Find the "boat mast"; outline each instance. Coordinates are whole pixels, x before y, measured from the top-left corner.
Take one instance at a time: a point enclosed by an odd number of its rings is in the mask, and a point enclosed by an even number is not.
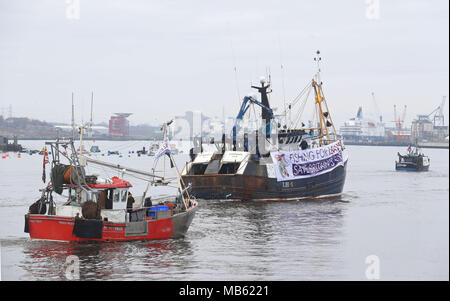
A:
[[[80,165],[84,167],[85,165],[86,167],[86,161],[84,156],[82,156],[84,150],[83,143],[83,134],[85,126],[84,124],[80,124],[79,129],[80,142],[79,143],[79,149],[80,159],[83,159],[81,160],[80,161]]]
[[[92,133],[93,119],[93,92],[91,92],[91,112],[90,116],[89,129],[88,131],[89,137],[92,137]]]
[[[272,91],[268,91],[269,87],[270,87],[271,83],[266,81],[266,79],[262,77],[260,80],[261,86],[262,87],[254,86],[252,85],[251,87],[258,90],[258,91],[261,95],[261,101],[262,105],[263,105],[269,109],[270,109],[270,103],[269,105],[268,94]],[[273,117],[268,110],[266,110],[262,109],[262,111],[261,116],[264,121],[265,119],[265,124],[266,138],[270,138],[271,126],[271,121]]]
[[[312,81],[312,85],[314,89],[315,93],[315,104],[320,124],[319,136],[320,140],[320,145],[329,144],[331,141],[330,136],[330,132],[329,127],[332,127],[333,131],[334,139],[337,139],[336,131],[333,123],[331,117],[326,100],[323,94],[322,86],[322,82],[320,76],[321,69],[320,68],[320,64],[321,58],[319,49],[316,53],[317,55],[314,59],[317,63],[317,68],[318,70],[315,77]],[[326,136],[327,139],[324,144],[323,137]],[[321,106],[324,105],[324,107]]]
[[[183,180],[173,157],[170,151],[169,154],[169,158],[172,164],[175,168],[179,184],[181,191],[180,191],[183,203],[186,209],[188,208],[188,204],[186,198],[190,201],[190,196],[188,190]],[[163,132],[164,142],[168,144],[167,133],[167,129],[169,125],[174,121],[172,120],[169,121],[164,123],[162,127],[163,128]]]
[[[186,210],[188,207],[188,203],[186,199],[190,200],[190,196],[188,190],[180,174],[177,166],[174,159],[173,158],[171,153],[169,152],[169,156],[172,166],[175,167],[176,172],[179,186],[181,188],[180,191],[183,204]],[[173,121],[174,120],[170,120],[170,121],[163,123],[161,130],[163,131],[163,143],[168,143],[167,138],[167,128]],[[150,186],[153,182],[149,181],[145,190],[143,194],[143,199],[145,199],[145,197]],[[162,177],[158,176],[158,178],[160,178],[164,183],[165,177],[165,165],[164,168],[164,173]],[[157,158],[154,163],[153,170],[154,172],[157,162]],[[164,161],[164,166],[165,164],[165,159]]]
[[[75,140],[75,126],[74,109],[74,94],[72,91],[72,118],[71,122],[72,130],[72,140]]]

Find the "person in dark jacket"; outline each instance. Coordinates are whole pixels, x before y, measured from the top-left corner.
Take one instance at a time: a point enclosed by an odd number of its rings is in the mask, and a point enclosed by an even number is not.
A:
[[[133,197],[131,192],[128,193],[127,206],[127,210],[131,210],[133,208],[133,204],[135,201],[134,197]]]

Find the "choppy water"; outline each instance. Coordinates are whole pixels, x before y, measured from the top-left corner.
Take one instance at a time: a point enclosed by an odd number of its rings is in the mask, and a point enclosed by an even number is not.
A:
[[[366,271],[371,264],[365,262],[368,255],[376,255],[379,260],[379,280],[449,280],[449,150],[424,149],[431,159],[430,171],[425,173],[394,172],[394,163],[397,152],[404,148],[348,146],[350,156],[344,193],[340,199],[332,201],[327,200],[280,202],[243,202],[224,200],[202,202],[185,239],[142,242],[92,244],[77,244],[31,241],[23,231],[25,213],[29,205],[40,196],[38,190],[42,185],[42,156],[24,154],[19,160],[14,153],[8,159],[0,159],[0,210],[1,280],[60,280],[65,279],[67,255],[77,255],[80,263],[80,279],[85,280],[366,280]],[[150,170],[154,158],[144,156],[128,155],[127,151],[148,147],[149,142],[116,142],[98,141],[101,150],[119,150],[125,153],[123,158],[105,156],[101,159],[133,167]],[[139,194],[145,186],[144,182],[129,178],[135,185],[132,190],[133,194]],[[23,146],[37,149],[43,146],[43,141],[22,141]],[[181,154],[176,157],[180,168],[189,156]],[[94,171],[112,176],[115,172],[101,168]],[[160,186],[154,193],[166,193]]]

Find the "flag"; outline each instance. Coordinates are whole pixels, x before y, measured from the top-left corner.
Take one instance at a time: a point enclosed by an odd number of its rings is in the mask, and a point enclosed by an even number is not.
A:
[[[48,155],[47,151],[45,151],[43,158],[43,172],[42,179],[45,184],[46,181],[46,177],[45,166],[48,162],[49,164]]]
[[[167,140],[165,141],[164,141],[161,147],[156,155],[156,158],[160,158],[162,156],[166,154],[170,154],[171,152],[171,151],[168,144]]]

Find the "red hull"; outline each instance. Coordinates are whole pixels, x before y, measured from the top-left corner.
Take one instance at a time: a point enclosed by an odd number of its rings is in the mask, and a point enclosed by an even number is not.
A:
[[[148,232],[143,235],[127,235],[126,230],[127,224],[123,223],[103,222],[102,238],[80,238],[73,234],[75,219],[70,217],[55,216],[32,214],[27,215],[28,219],[28,231],[31,239],[35,239],[70,242],[84,242],[88,241],[111,242],[141,240],[157,240],[180,237],[184,235],[188,228],[194,216],[196,205],[184,213],[180,213],[169,218],[154,220],[148,219],[146,220]]]

